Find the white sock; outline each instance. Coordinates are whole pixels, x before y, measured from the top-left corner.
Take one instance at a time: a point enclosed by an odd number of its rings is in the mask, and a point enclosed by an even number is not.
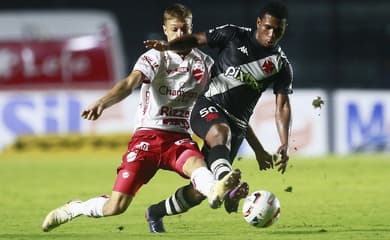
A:
[[[72,216],[75,217],[81,215],[85,215],[89,217],[99,218],[104,216],[103,213],[103,208],[105,204],[109,199],[109,197],[107,196],[100,196],[88,200],[84,202],[75,202],[71,203],[69,207],[72,213]]]
[[[215,184],[215,180],[213,174],[205,167],[201,167],[199,168],[198,168],[194,171],[193,172],[191,176],[191,181],[193,184],[196,190],[197,190],[204,195],[204,196],[209,197],[211,191]]]

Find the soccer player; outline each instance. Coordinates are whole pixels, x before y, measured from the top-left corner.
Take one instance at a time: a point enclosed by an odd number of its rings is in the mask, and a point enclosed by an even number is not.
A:
[[[148,48],[154,48],[161,51],[172,50],[184,50],[202,46],[207,46],[218,49],[218,55],[212,70],[211,79],[205,89],[198,98],[192,112],[190,121],[193,131],[205,141],[202,151],[210,168],[217,179],[221,179],[232,171],[232,162],[245,136],[252,148],[262,149],[261,144],[255,140],[253,131],[249,126],[249,120],[254,108],[262,94],[268,86],[272,85],[276,103],[275,120],[281,144],[277,151],[281,158],[275,163],[282,174],[285,172],[289,158],[288,151],[291,112],[289,96],[292,92],[292,67],[278,43],[283,37],[287,24],[288,12],[286,6],[278,2],[269,2],[261,10],[256,22],[257,28],[254,30],[229,24],[211,29],[207,32],[183,36],[172,41],[148,40],[143,43]],[[164,202],[168,203],[172,197],[149,207],[149,216],[157,221],[162,222],[162,217],[184,212],[201,202],[202,198],[194,195],[193,199],[199,199],[190,205],[180,207],[174,212],[166,211],[163,206]],[[232,190],[224,201],[225,208],[229,213],[237,211],[240,198],[244,198],[248,192],[246,183],[242,183]],[[273,162],[268,160],[259,162],[260,170],[268,169]],[[187,186],[177,189],[176,194],[187,188],[192,186]],[[267,156],[263,149],[262,154]]]
[[[239,170],[233,171],[217,182],[208,168],[200,151],[189,133],[189,120],[190,112],[199,93],[207,83],[213,61],[210,57],[197,49],[166,51],[162,52],[152,49],[143,54],[138,60],[129,76],[119,82],[105,95],[83,111],[81,116],[88,120],[95,120],[99,118],[105,109],[129,96],[135,88],[141,85],[141,99],[138,110],[138,119],[136,130],[129,143],[127,151],[123,155],[121,164],[117,170],[117,175],[111,196],[106,195],[95,197],[84,202],[80,201],[72,201],[48,213],[42,224],[43,231],[47,232],[81,215],[97,218],[121,214],[127,209],[139,188],[153,177],[158,169],[164,169],[174,171],[186,178],[190,178],[194,188],[209,199],[209,203],[212,208],[218,208],[222,203],[227,192],[239,184],[241,174]],[[165,10],[163,16],[163,29],[168,41],[192,33],[192,14],[190,9],[180,4],[174,4]]]

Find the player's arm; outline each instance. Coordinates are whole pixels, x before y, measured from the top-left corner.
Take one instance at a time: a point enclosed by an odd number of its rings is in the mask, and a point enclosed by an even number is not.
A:
[[[266,170],[270,168],[273,168],[273,156],[266,151],[257,137],[254,131],[250,125],[247,130],[246,137],[246,139],[248,143],[253,150],[255,154],[259,167],[260,170]]]
[[[103,111],[107,108],[119,102],[131,94],[134,89],[140,85],[143,79],[143,74],[139,71],[132,71],[128,76],[120,81],[116,84],[115,84],[113,88],[109,90],[109,92],[84,110],[82,111],[81,115],[84,119],[91,120],[95,120],[100,117]]]
[[[160,51],[172,50],[183,51],[207,45],[207,40],[205,31],[200,33],[185,35],[179,38],[177,38],[169,42],[162,40],[148,40],[144,41],[144,43],[145,47],[149,49],[153,48]]]
[[[280,154],[280,159],[275,165],[279,166],[278,171],[284,173],[286,169],[289,158],[288,153],[288,146],[290,129],[291,117],[291,109],[288,94],[282,94],[278,93],[280,94],[276,94],[276,104],[275,121],[281,144],[277,151],[278,154]]]

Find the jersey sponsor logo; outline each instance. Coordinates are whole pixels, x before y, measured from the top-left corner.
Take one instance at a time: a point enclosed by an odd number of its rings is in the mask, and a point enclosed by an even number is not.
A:
[[[190,114],[190,111],[186,110],[179,109],[175,109],[171,107],[167,106],[162,106],[160,109],[160,115],[165,116],[172,116],[177,117],[188,118]]]
[[[238,67],[231,66],[227,68],[224,75],[227,76],[232,77],[238,79],[239,76],[241,71],[241,69],[242,68]]]
[[[172,107],[166,106],[162,106],[160,109],[160,115],[170,117],[168,118],[164,118],[161,122],[165,125],[172,125],[181,127],[187,129],[189,129],[190,125],[189,124],[188,119],[190,115],[190,111],[188,110],[179,109],[175,109]],[[177,118],[172,118],[172,117],[176,117]]]
[[[269,74],[273,72],[275,68],[275,66],[271,60],[265,60],[261,67],[262,71],[266,74]]]
[[[235,67],[231,66],[227,68],[224,74],[225,76],[229,77],[233,77],[233,78],[245,83],[247,85],[253,89],[255,90],[259,90],[263,89],[264,86],[262,82],[257,81],[253,75],[249,72],[243,72],[240,67]]]
[[[181,98],[177,98],[176,101],[181,101],[183,102],[189,99],[193,99],[197,97],[198,93],[193,91],[185,91],[181,89],[172,89],[167,86],[163,85],[164,86],[159,87],[159,93],[164,96],[176,97],[180,97]]]
[[[238,50],[247,56],[248,56],[248,50],[246,46],[242,46],[236,49]]]
[[[184,119],[176,119],[168,118],[164,118],[162,121],[163,124],[165,125],[169,125],[178,126],[185,129],[189,129],[190,128],[190,124],[189,124],[188,120]]]
[[[187,67],[178,67],[176,68],[170,69],[166,69],[166,73],[169,74],[173,73],[178,72],[178,73],[189,72],[189,68]]]

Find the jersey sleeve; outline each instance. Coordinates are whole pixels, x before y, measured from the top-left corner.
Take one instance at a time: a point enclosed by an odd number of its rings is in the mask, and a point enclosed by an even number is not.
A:
[[[278,76],[275,81],[273,86],[273,90],[274,94],[289,94],[293,93],[292,85],[293,77],[293,70],[291,64],[286,60],[281,70],[278,74]]]
[[[157,73],[160,66],[161,53],[159,51],[152,49],[141,55],[135,64],[133,68],[133,71],[137,70],[141,72],[142,72],[145,77],[145,81],[149,82],[153,80],[155,77]]]
[[[208,46],[212,48],[216,47],[221,48],[227,44],[235,35],[237,31],[237,27],[236,27],[232,25],[225,25],[210,29],[206,32],[206,37]]]

